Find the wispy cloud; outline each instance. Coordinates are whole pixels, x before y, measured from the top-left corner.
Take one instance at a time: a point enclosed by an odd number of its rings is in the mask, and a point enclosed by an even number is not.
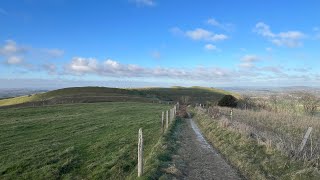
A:
[[[314,27],[313,30],[314,34],[315,33],[314,37],[316,40],[320,40],[320,28],[318,27]]]
[[[260,23],[257,23],[254,29],[254,32],[266,38],[272,42],[274,44],[278,46],[283,46],[291,48],[298,47],[303,45],[302,41],[306,36],[305,34],[299,31],[291,31],[276,33],[272,32],[270,26],[262,22],[258,22]]]
[[[156,59],[160,59],[161,57],[161,52],[157,50],[155,50],[151,52],[151,54],[152,58]]]
[[[264,49],[268,52],[272,52],[274,50],[270,47],[268,47]]]
[[[219,51],[221,50],[214,45],[212,44],[206,44],[204,47],[205,50],[212,51]]]
[[[260,59],[258,56],[254,55],[246,55],[241,58],[241,62],[239,66],[239,67],[244,68],[251,69],[256,67],[255,64],[255,62],[259,61]]]
[[[153,0],[128,0],[133,3],[134,3],[138,6],[146,6],[151,7],[156,6],[156,2]]]
[[[228,36],[224,34],[217,34],[208,30],[200,28],[197,28],[193,30],[190,30],[184,31],[179,28],[176,27],[171,29],[171,32],[176,35],[182,35],[189,38],[193,40],[200,41],[206,41],[210,42],[221,41],[228,39]]]
[[[19,65],[24,63],[24,59],[20,56],[9,56],[5,61],[6,64],[13,65]]]
[[[28,46],[18,44],[13,40],[6,40],[4,44],[1,46],[0,44],[0,55],[3,59],[2,63],[8,65],[12,66],[16,66],[27,70],[43,70],[47,71],[51,73],[53,72],[53,65],[52,63],[49,67],[47,62],[45,65],[41,65],[39,66],[36,64],[29,62],[28,59],[41,58],[55,58],[63,56],[64,52],[64,51],[58,49],[36,48],[35,48]]]
[[[211,18],[207,20],[207,24],[208,24],[215,27],[219,28],[226,31],[233,31],[234,29],[234,24],[230,23],[222,23],[218,21],[214,18]]]
[[[47,74],[56,74],[57,72],[57,66],[55,64],[51,63],[47,63],[42,65],[42,69],[46,71],[47,72],[49,73]]]
[[[21,54],[25,52],[26,52],[27,48],[23,46],[18,46],[16,42],[12,40],[6,40],[4,45],[1,47],[0,45],[0,55],[5,56],[9,56],[14,55]]]
[[[3,46],[0,46],[0,57],[4,57],[4,63],[8,65],[17,65],[22,66],[20,65],[25,65],[24,56],[27,51],[26,47],[20,46],[17,45],[15,41],[11,40],[7,40]]]
[[[211,41],[220,41],[224,40],[228,38],[228,36],[223,34],[216,34],[212,32],[201,28],[197,28],[197,29],[186,31],[186,36],[194,40],[198,40]]]
[[[43,49],[44,54],[45,53],[49,56],[55,58],[62,57],[64,55],[64,51],[60,49]]]

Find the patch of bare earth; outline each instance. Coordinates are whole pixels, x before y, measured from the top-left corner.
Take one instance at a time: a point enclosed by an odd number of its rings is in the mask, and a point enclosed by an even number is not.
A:
[[[179,148],[177,152],[173,157],[173,166],[172,166],[166,170],[168,174],[172,174],[175,178],[180,179],[190,179],[195,180],[200,179],[211,180],[209,179],[220,180],[235,180],[242,179],[238,172],[229,165],[218,153],[204,138],[201,133],[199,129],[192,119],[186,119],[181,125],[180,131],[177,143],[179,144]]]

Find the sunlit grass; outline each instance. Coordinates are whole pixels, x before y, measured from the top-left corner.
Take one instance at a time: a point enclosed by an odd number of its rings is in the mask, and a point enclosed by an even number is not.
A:
[[[57,179],[61,178],[80,179],[122,179],[133,172],[137,163],[136,157],[137,147],[137,137],[138,129],[142,126],[145,139],[145,155],[148,156],[152,149],[159,140],[161,136],[161,112],[169,108],[169,106],[157,104],[143,103],[95,103],[93,104],[80,104],[68,105],[48,106],[36,108],[28,108],[0,110],[0,179]]]

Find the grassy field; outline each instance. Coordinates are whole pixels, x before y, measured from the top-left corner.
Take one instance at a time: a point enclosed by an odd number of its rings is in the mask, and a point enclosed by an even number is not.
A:
[[[154,147],[159,141],[161,134],[160,123],[161,115],[161,111],[169,109],[169,106],[158,104],[125,102],[113,102],[111,103],[75,104],[65,105],[47,106],[35,108],[25,108],[0,110],[0,179],[123,179],[134,174],[137,162],[136,151],[137,153],[137,139],[138,129],[142,126],[145,139],[145,156],[152,154]],[[147,161],[146,172],[150,168]]]

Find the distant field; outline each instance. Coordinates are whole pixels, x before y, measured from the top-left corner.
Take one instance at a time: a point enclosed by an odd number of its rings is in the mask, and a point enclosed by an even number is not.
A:
[[[134,171],[137,163],[136,157],[138,128],[142,127],[144,132],[145,142],[145,156],[149,155],[152,148],[157,142],[161,134],[160,125],[161,112],[169,108],[169,106],[158,104],[125,102],[114,102],[110,103],[75,104],[67,105],[46,106],[37,108],[6,109],[0,111],[0,179],[94,179],[123,179]]]

